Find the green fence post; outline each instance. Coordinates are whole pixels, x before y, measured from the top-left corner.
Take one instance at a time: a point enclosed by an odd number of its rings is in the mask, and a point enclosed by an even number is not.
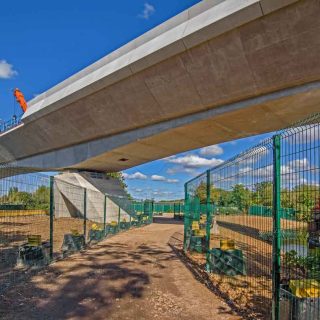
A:
[[[54,223],[53,225],[54,213],[54,177],[52,176],[50,176],[50,213],[49,211],[50,219],[50,232],[49,236],[50,246],[50,253],[49,251],[50,261],[54,260],[53,259],[53,231]]]
[[[209,259],[210,241],[211,221],[211,212],[210,208],[211,196],[211,177],[210,170],[207,170],[206,179],[206,263],[206,268],[208,272],[210,268],[209,263]]]
[[[147,208],[146,210],[148,203],[147,199],[146,201],[145,199],[143,207],[143,212],[142,221],[144,221],[144,217],[146,216]]]
[[[108,196],[104,195],[104,218],[103,222],[104,232],[104,237],[106,237],[106,219],[107,203],[107,197]]]
[[[272,316],[274,320],[280,320],[280,278],[281,256],[281,240],[280,236],[281,230],[281,219],[280,215],[281,205],[281,197],[280,193],[281,183],[280,179],[281,171],[281,161],[280,154],[281,144],[280,140],[281,136],[276,134],[273,138],[273,181],[274,179],[273,188],[273,250],[272,254],[273,260],[272,275],[273,297],[273,301]]]
[[[120,221],[121,209],[119,205],[118,216],[118,233],[120,230]]]
[[[87,235],[86,237],[87,231],[87,202],[87,190],[85,187],[84,192],[84,209],[83,220],[84,218],[83,225],[83,231],[85,242],[86,244]]]
[[[187,251],[189,246],[188,245],[187,243],[190,231],[189,229],[190,227],[189,207],[188,196],[188,191],[187,184],[186,182],[184,186],[185,196],[185,210],[184,229],[184,243],[183,245],[185,253]]]
[[[150,223],[154,222],[153,221],[154,209],[154,201],[152,201],[151,214],[150,220],[151,218]]]

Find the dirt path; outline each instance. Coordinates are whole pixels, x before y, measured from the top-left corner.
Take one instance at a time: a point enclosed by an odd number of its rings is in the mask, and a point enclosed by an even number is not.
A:
[[[81,254],[77,254],[63,261],[57,262],[25,283],[8,292],[4,296],[0,296],[0,319],[42,319],[98,319],[128,319],[132,320],[155,319],[167,319],[228,320],[241,319],[231,313],[229,307],[203,285],[198,282],[184,265],[171,250],[167,243],[174,233],[183,231],[182,224],[172,224],[172,220],[164,218],[158,222],[140,229],[135,229],[115,236],[100,243],[94,247]]]

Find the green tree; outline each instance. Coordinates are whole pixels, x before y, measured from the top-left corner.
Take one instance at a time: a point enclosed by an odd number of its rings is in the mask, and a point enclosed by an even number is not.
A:
[[[272,182],[270,182],[264,181],[266,182],[262,182],[255,184],[254,188],[253,197],[253,204],[265,206],[272,206],[273,196],[272,198],[273,190],[273,186]]]
[[[125,179],[122,172],[115,172],[111,173],[106,173],[106,176],[109,177],[119,180],[121,186],[126,193],[129,199],[132,199],[132,197],[128,191],[127,187],[128,187],[125,181]]]
[[[247,211],[251,203],[251,191],[242,184],[237,184],[233,186],[231,196],[231,200],[233,205],[237,207],[242,211],[242,210],[246,210]]]
[[[320,190],[319,186],[313,185],[303,184],[297,186],[292,190],[291,195],[292,202],[291,207],[293,207],[297,212],[298,219],[304,221],[310,221],[311,217],[312,211],[319,199],[319,194]]]
[[[231,201],[231,195],[230,191],[227,191],[223,189],[215,187],[216,186],[212,185],[210,187],[210,200],[211,204],[213,202],[217,205],[222,206],[226,206],[230,205]],[[207,183],[202,181],[195,190],[193,196],[199,198],[199,199],[202,204],[206,203],[207,199]]]
[[[33,196],[35,203],[36,209],[49,210],[50,204],[50,188],[46,186],[42,185],[34,192]]]
[[[9,189],[8,194],[1,197],[0,202],[8,204],[13,204],[22,205],[26,209],[34,209],[49,210],[50,192],[49,187],[43,186],[39,186],[34,192],[20,191],[17,187],[13,187]]]

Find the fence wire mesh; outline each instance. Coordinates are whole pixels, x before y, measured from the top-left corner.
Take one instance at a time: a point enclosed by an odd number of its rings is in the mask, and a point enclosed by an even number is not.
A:
[[[320,126],[316,123],[307,123],[297,128],[292,128],[282,133],[279,140],[280,148],[280,179],[281,183],[280,196],[282,208],[290,208],[285,217],[281,216],[281,228],[279,232],[280,262],[279,318],[302,319],[320,319],[320,186]],[[320,120],[314,117],[313,120]]]
[[[84,188],[69,183],[61,180],[59,178],[55,179],[54,178],[53,189],[54,196],[53,197],[54,208],[53,215],[53,253],[55,258],[61,255],[66,255],[79,250],[84,247],[87,232],[86,227],[86,208],[87,204],[85,202],[86,196]]]
[[[49,221],[49,202],[50,196],[49,177],[38,174],[18,175],[10,176],[15,173],[13,169],[9,167],[1,167],[0,169],[6,177],[0,180],[0,291],[2,291],[16,282],[22,277],[17,267],[23,266],[26,262],[27,257],[32,256],[39,256],[39,252],[31,249],[24,244],[27,242],[37,242],[42,243],[45,248],[45,255],[40,258],[40,263],[45,264],[49,258],[49,250],[48,250],[50,234]]]
[[[319,319],[320,283],[320,173],[319,163],[320,157],[319,115],[314,115],[298,125],[277,133],[272,137],[203,174],[187,182],[185,186],[185,222],[184,249],[192,254],[192,258],[205,266],[213,283],[225,294],[234,305],[255,319]]]
[[[210,234],[211,240],[211,248],[209,258],[209,269],[213,272],[212,276],[213,280],[224,284],[224,289],[232,299],[242,308],[249,308],[259,316],[265,319],[271,307],[272,291],[271,279],[272,257],[272,244],[264,241],[261,235],[272,233],[272,207],[273,199],[272,190],[273,168],[273,156],[272,141],[268,140],[263,143],[231,160],[210,172],[210,176],[212,184],[210,193],[215,205],[212,233]],[[239,295],[240,288],[246,288],[243,293]],[[231,282],[229,276],[233,277]]]
[[[0,190],[0,292],[4,290],[25,278],[31,272],[48,264],[53,260],[63,258],[109,236],[127,230],[132,226],[141,226],[152,222],[153,212],[153,202],[148,201],[134,202],[127,197],[118,195],[104,194],[93,186],[70,183],[70,176],[75,181],[73,176],[67,175],[67,181],[61,176],[51,177],[39,174],[22,174],[13,167],[1,167]],[[135,205],[141,209],[141,213],[136,211]]]

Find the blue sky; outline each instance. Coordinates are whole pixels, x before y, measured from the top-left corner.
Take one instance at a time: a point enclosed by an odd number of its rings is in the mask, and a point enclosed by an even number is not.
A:
[[[186,152],[167,158],[155,161],[135,167],[125,171],[126,180],[131,194],[137,198],[141,198],[145,197],[157,199],[182,199],[184,196],[184,183],[208,169],[213,167],[219,164],[237,154],[255,145],[272,134],[265,134],[211,146]]]
[[[12,1],[2,0],[1,4],[0,17],[0,119],[9,120],[12,115],[19,110],[13,99],[12,90],[16,87],[21,89],[27,100],[46,90],[78,71],[164,21],[198,2],[194,0],[151,0],[147,2],[142,0],[124,0],[120,1],[90,0],[47,1],[39,0],[28,1],[22,0]],[[264,137],[258,136],[204,149],[181,154],[168,159],[155,161],[126,171],[127,181],[131,193],[137,198],[146,197],[158,199],[168,199],[181,198],[183,194],[183,183],[195,175],[260,141]]]

